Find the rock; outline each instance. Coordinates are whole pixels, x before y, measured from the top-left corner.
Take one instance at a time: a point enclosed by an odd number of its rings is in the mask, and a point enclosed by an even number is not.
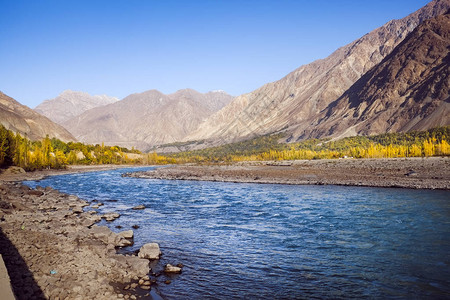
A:
[[[148,244],[144,244],[140,249],[138,255],[138,257],[152,260],[159,259],[161,253],[159,245],[156,243],[146,243]]]
[[[145,290],[149,290],[152,288],[149,286],[142,286],[140,288]]]
[[[91,206],[92,208],[97,209],[104,204],[102,203],[98,202],[100,203],[95,204]]]
[[[114,220],[120,217],[120,214],[116,213],[107,213],[101,216],[101,217],[105,219],[107,220],[105,221],[109,221],[109,222]]]
[[[139,205],[132,208],[134,210],[141,210],[147,208],[143,205]]]
[[[30,190],[26,192],[27,195],[31,195],[40,197],[40,196],[44,195],[44,192],[36,190]]]
[[[151,282],[149,281],[142,281],[144,282],[140,285],[143,286],[150,286],[151,284]]]
[[[118,235],[126,239],[133,239],[134,235],[133,231],[131,230],[126,230],[128,231],[123,231],[118,233]]]
[[[133,229],[137,229],[141,227],[138,225],[133,225],[132,227]]]
[[[12,166],[8,168],[2,173],[7,174],[15,174],[26,173],[26,172],[23,168],[15,166]]]
[[[123,231],[117,234],[116,243],[115,243],[117,247],[121,247],[130,246],[134,244],[133,239],[134,235],[132,230],[127,230],[129,231]]]
[[[139,258],[135,256],[129,256],[131,257],[126,257],[126,259],[127,269],[132,271],[134,275],[135,274],[139,276],[144,276],[150,272],[149,261],[146,259]],[[133,287],[133,284],[130,285]]]
[[[182,269],[181,267],[170,265],[172,264],[167,264],[165,267],[164,272],[169,273],[181,273]]]
[[[81,201],[80,199],[79,204],[81,207],[85,207],[90,205],[88,201],[82,200]]]
[[[419,174],[417,172],[413,170],[409,170],[408,173],[405,174],[405,176],[416,176]]]
[[[73,213],[81,213],[83,212],[83,208],[80,206],[76,206],[72,208]]]
[[[83,221],[83,225],[86,227],[90,227],[97,223],[101,221],[101,217],[96,215],[87,214],[86,216],[85,214],[85,220]]]
[[[135,243],[134,242],[124,238],[120,237],[119,238],[115,243],[114,243],[116,247],[124,247],[131,246]]]
[[[80,200],[77,196],[73,195],[69,195],[68,198],[69,201],[79,201]]]
[[[104,226],[92,226],[92,227],[89,232],[92,235],[106,244],[113,244],[115,247],[123,238],[119,236],[110,230],[108,227]]]

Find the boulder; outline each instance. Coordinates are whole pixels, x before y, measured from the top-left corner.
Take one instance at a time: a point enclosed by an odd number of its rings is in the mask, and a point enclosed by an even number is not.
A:
[[[10,167],[3,172],[5,174],[15,174],[26,173],[26,172],[23,168],[15,166],[12,166]]]
[[[101,202],[97,203],[93,205],[92,204],[92,208],[97,209],[101,206],[103,205],[103,203],[99,203]]]
[[[122,237],[118,236],[114,243],[115,247],[121,247],[132,246],[134,244],[133,241],[131,241]]]
[[[44,192],[36,190],[30,190],[25,193],[28,195],[37,196],[39,197],[45,194],[44,193]]]
[[[167,264],[165,267],[164,272],[169,273],[181,273],[182,269],[181,267],[170,265],[172,264]]]
[[[131,257],[126,257],[127,261],[127,264],[129,267],[133,272],[133,274],[135,274],[140,277],[143,276],[147,275],[150,271],[149,262],[148,260],[139,258],[134,256],[129,256]]]
[[[96,238],[97,238],[101,240],[106,244],[110,241],[114,239],[115,237],[116,236],[112,237],[112,235],[115,235],[108,227],[104,226],[92,226],[92,227],[89,232],[92,235]]]
[[[104,226],[92,226],[92,227],[89,232],[92,235],[96,238],[100,240],[104,243],[110,245],[112,245],[112,247],[122,247],[129,246],[133,244],[133,242],[126,239],[111,231],[108,227]]]
[[[147,208],[143,205],[138,205],[132,208],[134,210],[141,210]]]
[[[102,214],[102,218],[106,219],[106,221],[112,221],[120,217],[120,214],[116,213],[107,213],[103,215]]]
[[[124,247],[133,245],[133,239],[134,235],[132,230],[127,230],[129,231],[123,231],[117,234],[116,245],[118,247]]]
[[[82,213],[83,211],[83,207],[81,206],[76,206],[72,208],[73,213]]]
[[[156,243],[146,243],[148,244],[144,244],[140,249],[138,255],[138,257],[152,260],[159,259],[161,253],[159,245]]]
[[[118,235],[126,239],[133,239],[134,235],[133,231],[131,230],[126,230],[128,231],[123,231],[118,233]]]

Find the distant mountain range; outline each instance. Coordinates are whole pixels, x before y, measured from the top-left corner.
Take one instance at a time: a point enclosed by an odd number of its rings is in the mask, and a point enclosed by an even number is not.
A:
[[[131,95],[121,100],[106,96],[92,96],[82,92],[65,91],[57,98],[43,102],[35,109],[68,129],[73,136],[56,125],[40,125],[36,129],[24,118],[20,122],[12,117],[14,110],[3,109],[1,121],[32,137],[40,137],[47,130],[54,136],[60,136],[65,140],[77,139],[82,142],[95,144],[102,143],[137,148],[144,151],[157,146],[164,145],[156,149],[173,150],[177,149],[163,144],[183,142],[186,150],[224,144],[266,134],[284,133],[284,142],[296,141],[308,138],[339,137],[425,129],[450,124],[449,73],[450,64],[449,19],[450,0],[433,0],[421,9],[400,20],[393,20],[334,52],[328,57],[300,67],[278,81],[266,84],[257,90],[234,98],[221,90],[203,94],[188,88],[166,96],[155,89]],[[11,99],[2,94],[2,99]]]
[[[191,89],[185,89],[169,95],[165,95],[156,90],[152,90],[131,95],[118,102],[88,110],[80,115],[63,122],[62,125],[70,130],[78,140],[87,143],[104,143],[110,145],[118,145],[124,147],[135,147],[142,150],[146,150],[156,145],[171,143],[181,140],[194,130],[209,116],[223,107],[234,98],[223,91],[215,91],[203,94]]]
[[[66,121],[81,114],[86,111],[93,108],[117,102],[120,99],[103,95],[92,96],[85,92],[66,90],[57,97],[53,99],[47,100],[40,104],[34,110],[47,117],[51,120],[59,124],[61,124]]]
[[[39,140],[45,138],[47,134],[52,138],[54,137],[66,142],[77,140],[68,131],[61,126],[53,122],[47,118],[34,111],[28,107],[21,104],[12,98],[0,92],[0,123],[7,129],[33,140]]]

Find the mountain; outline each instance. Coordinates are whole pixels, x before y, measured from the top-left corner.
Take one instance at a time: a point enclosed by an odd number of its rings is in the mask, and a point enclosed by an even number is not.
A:
[[[66,142],[76,140],[68,131],[61,126],[53,122],[47,118],[34,111],[30,108],[21,104],[12,98],[0,92],[0,123],[7,129],[27,137],[32,140],[39,140],[45,138],[47,134],[52,138],[55,137]]]
[[[294,132],[301,132],[307,129],[310,125],[328,105],[337,99],[363,75],[379,63],[415,28],[424,21],[446,12],[450,6],[450,0],[434,0],[419,10],[400,20],[393,20],[353,42],[337,50],[328,57],[303,66],[294,71],[278,81],[269,83],[250,93],[236,97],[230,104],[211,116],[194,132],[186,137],[184,141],[205,140],[210,141],[204,145],[221,144],[279,131]]]
[[[419,26],[379,64],[364,75],[349,89],[323,112],[323,117],[315,124],[311,124],[312,131],[296,134],[308,137],[363,135],[415,130],[424,130],[439,126],[450,125],[450,98],[449,94],[450,84],[450,14],[445,14],[424,22]]]
[[[157,90],[151,90],[141,93],[133,94],[120,101],[101,107],[92,109],[63,123],[80,141],[88,143],[102,143],[136,148],[146,150],[153,146],[178,141],[197,128],[200,123],[213,113],[220,109],[234,98],[223,91],[215,91],[203,94],[191,89],[185,89],[166,96]]]
[[[92,96],[85,92],[66,90],[57,97],[53,99],[47,100],[38,105],[34,110],[47,117],[53,121],[60,124],[74,117],[79,115],[88,110],[97,107],[113,103],[119,100],[117,98],[101,95]]]

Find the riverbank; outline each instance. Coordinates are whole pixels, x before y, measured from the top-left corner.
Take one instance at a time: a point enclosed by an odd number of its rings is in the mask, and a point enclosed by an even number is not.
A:
[[[106,227],[94,225],[105,216],[100,216],[94,208],[95,203],[89,203],[75,196],[61,193],[49,187],[32,189],[12,180],[36,179],[51,175],[104,170],[125,166],[102,166],[86,167],[82,166],[63,170],[50,170],[28,173],[23,173],[13,169],[0,176],[0,251],[8,271],[14,293],[17,299],[137,299],[143,297],[147,299],[161,299],[148,285],[143,290],[139,286],[139,280],[149,282],[148,277],[150,270],[149,261],[138,257],[134,254],[125,255],[117,254],[116,249],[120,246],[128,243],[123,241],[130,239],[129,235],[116,234]]]
[[[370,159],[339,159],[259,162],[242,162],[229,165],[177,165],[164,168],[159,168],[151,171],[128,173],[124,176],[141,178],[179,180],[191,180],[250,183],[273,184],[296,184],[360,186],[412,188],[417,189],[450,189],[450,157],[431,157],[425,158]]]
[[[136,165],[71,165],[63,169],[46,169],[29,172],[24,172],[21,168],[15,167],[11,167],[5,170],[0,170],[0,181],[13,182],[28,180],[39,180],[44,178],[48,176],[69,174],[90,172],[110,170],[129,167],[136,167]]]

